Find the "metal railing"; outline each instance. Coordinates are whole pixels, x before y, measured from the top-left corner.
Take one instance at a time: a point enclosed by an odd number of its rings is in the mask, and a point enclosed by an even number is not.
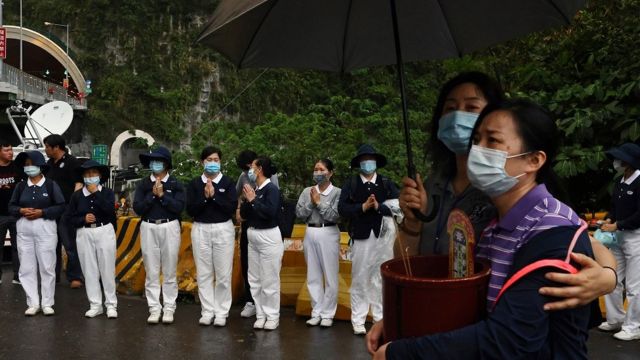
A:
[[[17,94],[18,98],[23,98],[27,94],[44,97],[42,98],[52,101],[56,100],[68,102],[71,105],[86,107],[86,99],[79,99],[71,95],[67,95],[67,90],[62,86],[31,75],[5,63],[2,66],[2,73],[0,77],[0,82],[4,82],[17,87]]]

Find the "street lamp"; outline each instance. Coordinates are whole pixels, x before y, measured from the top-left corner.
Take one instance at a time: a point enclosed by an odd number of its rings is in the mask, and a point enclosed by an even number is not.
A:
[[[66,52],[67,58],[69,55],[69,24],[61,24],[49,22],[44,22],[45,27],[46,26],[55,26],[62,27],[66,28]],[[66,70],[66,65],[65,68],[65,76],[67,87],[69,83],[68,78],[69,77],[68,72],[69,72],[67,68]],[[65,89],[66,95],[68,98],[68,89]]]

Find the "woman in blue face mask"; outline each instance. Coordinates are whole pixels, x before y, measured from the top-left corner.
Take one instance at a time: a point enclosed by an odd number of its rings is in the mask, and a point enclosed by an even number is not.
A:
[[[552,164],[558,148],[559,133],[553,120],[540,106],[524,101],[512,101],[485,107],[473,131],[473,144],[467,162],[468,177],[472,185],[488,194],[498,213],[498,219],[485,229],[476,249],[477,257],[489,260],[492,269],[487,298],[489,315],[486,320],[456,331],[416,339],[395,341],[379,349],[373,358],[400,359],[427,358],[521,358],[525,357],[550,359],[561,358],[586,359],[586,343],[593,307],[584,304],[575,308],[551,313],[547,311],[553,288],[548,289],[558,277],[549,266],[529,273],[510,284],[513,274],[538,260],[557,259],[587,271],[593,268],[596,275],[601,271],[610,292],[615,285],[615,271],[610,268],[603,269],[592,259],[593,253],[589,238],[586,233],[577,230],[587,228],[572,209],[553,197],[546,188],[545,182],[553,180]],[[609,256],[610,264],[615,264]]]
[[[247,175],[256,187],[246,184],[243,188],[244,199],[240,208],[241,217],[247,221],[248,253],[248,279],[252,296],[255,302],[256,320],[253,325],[254,329],[275,330],[279,327],[280,305],[280,274],[281,264],[284,248],[280,231],[278,227],[278,214],[281,198],[279,189],[271,182],[270,177],[276,173],[276,168],[269,158],[262,156],[254,160],[249,169]]]
[[[198,293],[202,308],[199,324],[207,326],[213,322],[214,326],[225,326],[232,300],[231,291],[231,278],[235,244],[235,228],[232,221],[238,202],[235,186],[233,180],[222,173],[221,166],[222,151],[218,148],[209,146],[203,149],[200,157],[203,170],[202,174],[191,181],[187,188],[187,211],[193,220],[191,235],[193,253],[197,271]]]
[[[42,154],[37,151],[28,151],[19,154],[15,161],[17,166],[23,169],[27,179],[20,182],[14,190],[9,205],[9,213],[16,218],[17,245],[20,262],[19,277],[22,286],[25,291],[28,308],[24,313],[28,316],[33,316],[42,311],[46,316],[54,314],[56,246],[58,240],[56,220],[61,216],[64,211],[65,200],[60,188],[53,180],[46,178],[43,173],[48,169]],[[40,278],[40,287],[38,287],[38,278]]]
[[[116,245],[115,225],[116,221],[115,210],[115,196],[112,190],[101,184],[108,178],[109,168],[93,160],[87,160],[78,169],[78,177],[83,179],[84,185],[82,189],[73,193],[65,214],[66,221],[77,229],[77,245],[78,255],[85,279],[85,287],[90,306],[84,316],[90,319],[104,313],[102,293],[100,283],[104,289],[104,302],[107,317],[113,319],[118,317],[115,279]]]
[[[305,188],[299,198],[296,208],[296,215],[307,224],[304,240],[304,253],[307,266],[307,284],[311,299],[312,310],[311,317],[306,323],[310,326],[317,326],[330,327],[333,323],[333,319],[337,308],[340,237],[340,232],[337,225],[339,219],[338,205],[341,189],[331,183],[334,167],[332,161],[328,159],[323,159],[316,162],[313,173],[313,180],[315,185]]]

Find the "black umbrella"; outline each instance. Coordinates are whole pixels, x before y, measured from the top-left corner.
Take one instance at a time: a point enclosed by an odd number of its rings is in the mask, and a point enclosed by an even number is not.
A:
[[[542,29],[568,24],[580,8],[586,4],[585,0],[350,0],[221,0],[212,17],[199,36],[198,41],[219,51],[239,68],[301,68],[345,72],[370,66],[397,64],[399,85],[401,93],[408,171],[410,176],[415,176],[409,133],[404,78],[403,61],[410,61],[454,57]]]

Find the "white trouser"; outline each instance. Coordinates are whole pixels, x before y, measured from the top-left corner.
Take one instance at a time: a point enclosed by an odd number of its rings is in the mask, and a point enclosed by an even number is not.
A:
[[[233,224],[231,220],[223,223],[204,223],[194,222],[191,233],[192,247],[197,273],[198,292],[202,308],[200,315],[221,318],[227,318],[232,301],[231,280],[235,242],[235,229]]]
[[[633,333],[640,333],[640,230],[634,230],[632,231],[618,231],[616,235],[618,242],[618,247],[612,247],[611,250],[617,262],[618,284],[613,292],[605,296],[605,300],[607,316],[607,322],[611,324],[622,323],[622,328]],[[625,292],[628,303],[628,309],[625,313],[623,306],[623,291]]]
[[[307,266],[307,284],[311,299],[312,312],[311,316],[326,319],[333,319],[336,313],[339,282],[338,279],[339,265],[340,233],[337,226],[319,228],[307,227],[304,239],[304,253]]]
[[[34,220],[29,220],[23,217],[18,220],[16,224],[17,236],[17,249],[20,262],[19,275],[19,279],[26,294],[28,307],[39,307],[54,306],[55,286],[56,247],[57,243],[57,226],[55,221],[41,218]],[[38,290],[38,273],[39,271],[41,282],[40,290],[42,297],[41,302]]]
[[[382,298],[382,283],[380,279],[380,266],[383,262],[393,258],[393,246],[381,246],[380,241],[372,231],[368,239],[364,240],[354,240],[352,247],[352,278],[350,292],[351,308],[352,312],[351,319],[353,325],[364,325],[370,306],[374,322],[380,321],[383,317]]]
[[[177,219],[168,223],[160,224],[154,224],[142,221],[140,228],[141,247],[146,275],[145,284],[145,292],[150,312],[160,311],[162,309],[165,311],[175,311],[178,292],[178,288],[176,276],[176,270],[181,239],[180,225]],[[160,303],[160,291],[162,287],[162,292],[164,308]],[[161,288],[160,284],[160,275],[161,271],[163,276],[163,283]]]
[[[278,227],[268,229],[261,229],[249,228],[247,233],[248,239],[248,279],[250,286],[251,294],[254,300],[256,308],[256,317],[259,319],[275,320],[279,318],[280,312],[280,276],[281,264],[284,251],[284,247],[280,231]]]
[[[85,280],[85,286],[91,309],[102,309],[102,294],[100,284],[100,280],[104,289],[105,305],[108,308],[117,308],[117,303],[115,277],[116,245],[116,238],[114,229],[112,223],[94,228],[78,228],[76,238],[78,255]]]

